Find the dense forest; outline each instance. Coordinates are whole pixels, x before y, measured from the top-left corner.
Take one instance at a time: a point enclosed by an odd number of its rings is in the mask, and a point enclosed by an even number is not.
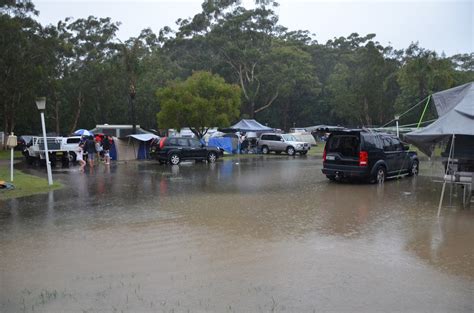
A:
[[[295,125],[299,127],[325,123],[356,126],[381,126],[434,92],[474,80],[474,53],[445,56],[421,47],[416,42],[401,51],[377,42],[375,34],[360,35],[355,33],[321,43],[309,31],[288,29],[279,24],[274,9],[278,4],[272,1],[256,1],[252,9],[241,7],[238,0],[204,0],[201,12],[191,18],[178,20],[175,27],[165,27],[156,34],[149,29],[142,30],[140,34],[123,42],[115,36],[121,24],[106,17],[67,18],[54,25],[42,25],[36,20],[39,13],[30,1],[1,1],[0,14],[0,111],[4,132],[27,133],[38,133],[40,129],[39,116],[35,106],[35,97],[47,96],[47,130],[65,135],[78,128],[92,128],[97,124],[129,124],[134,116],[137,123],[148,129],[159,129],[157,115],[160,111],[159,89],[179,80],[184,81],[196,71],[206,71],[221,76],[226,83],[238,85],[241,92],[240,117],[254,118],[273,127],[287,129]],[[402,124],[416,122],[424,106],[405,115]]]

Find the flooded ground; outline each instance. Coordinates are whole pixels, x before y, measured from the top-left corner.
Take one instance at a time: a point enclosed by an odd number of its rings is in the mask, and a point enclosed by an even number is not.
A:
[[[0,202],[0,312],[474,312],[474,210],[461,210],[458,198],[447,199],[440,220],[436,216],[441,185],[425,175],[386,182],[383,186],[331,183],[322,175],[320,158],[261,158],[222,160],[215,164],[183,164],[178,167],[162,166],[152,163],[113,164],[108,170],[102,165],[93,173],[80,173],[75,169],[54,171],[54,178],[62,181],[69,187],[47,194]]]

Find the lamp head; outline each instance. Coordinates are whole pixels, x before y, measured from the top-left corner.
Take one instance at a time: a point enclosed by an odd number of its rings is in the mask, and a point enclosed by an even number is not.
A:
[[[39,97],[37,98],[36,99],[36,103],[38,110],[45,110],[46,104],[46,97]]]

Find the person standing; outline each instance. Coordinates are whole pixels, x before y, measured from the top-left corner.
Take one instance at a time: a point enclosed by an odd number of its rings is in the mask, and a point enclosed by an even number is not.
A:
[[[100,137],[96,137],[95,140],[95,150],[97,154],[97,161],[104,161],[102,160],[103,154],[103,150],[102,143]]]
[[[109,136],[106,136],[103,140],[103,145],[102,145],[104,153],[105,161],[105,163],[106,165],[110,164],[110,154],[111,144],[111,140]]]
[[[85,147],[88,154],[88,161],[89,165],[91,168],[94,167],[94,161],[96,153],[96,148],[93,136],[89,136],[85,144]]]
[[[76,159],[79,163],[80,165],[80,169],[82,173],[86,164],[86,163],[83,156],[84,154],[84,145],[82,142],[78,147],[77,152]]]

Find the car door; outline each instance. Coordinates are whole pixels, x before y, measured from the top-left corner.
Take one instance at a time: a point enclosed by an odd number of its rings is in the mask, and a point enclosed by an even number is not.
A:
[[[202,158],[206,157],[206,153],[207,151],[203,146],[200,141],[199,141],[195,139],[189,139],[190,156],[193,158]]]
[[[409,157],[408,152],[404,150],[404,145],[398,138],[394,137],[392,139],[395,147],[395,151],[397,151],[397,163],[396,161],[397,167],[397,171],[399,172],[403,172],[407,170],[410,166],[410,161]]]
[[[395,143],[390,136],[383,136],[382,138],[384,154],[385,154],[385,162],[387,166],[387,171],[389,174],[393,174],[399,170],[398,153],[396,149]]]
[[[273,139],[272,143],[273,147],[272,150],[277,151],[284,151],[285,149],[286,144],[283,139],[280,135],[273,135]]]
[[[183,158],[191,158],[192,156],[192,152],[187,138],[178,138],[177,141],[178,148],[180,151],[182,159]]]

